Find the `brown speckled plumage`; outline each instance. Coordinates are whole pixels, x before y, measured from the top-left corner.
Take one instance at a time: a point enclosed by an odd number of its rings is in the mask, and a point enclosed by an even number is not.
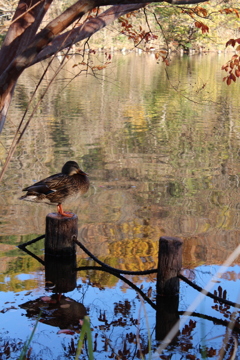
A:
[[[62,172],[51,176],[23,189],[23,191],[27,191],[27,193],[19,199],[35,202],[44,202],[56,204],[58,205],[58,211],[61,215],[68,216],[73,216],[63,212],[61,204],[70,198],[83,194],[87,192],[89,188],[89,180],[86,173],[83,172],[75,161],[69,161],[62,167]]]

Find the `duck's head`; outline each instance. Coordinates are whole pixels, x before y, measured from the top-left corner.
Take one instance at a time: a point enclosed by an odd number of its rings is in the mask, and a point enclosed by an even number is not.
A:
[[[74,161],[67,161],[62,168],[62,173],[66,175],[71,176],[75,174],[88,175],[80,169],[78,164]]]

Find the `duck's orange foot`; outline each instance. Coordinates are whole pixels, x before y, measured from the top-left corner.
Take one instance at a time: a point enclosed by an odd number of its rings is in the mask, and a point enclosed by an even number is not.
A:
[[[73,217],[74,214],[67,212],[69,213],[64,212],[61,204],[58,204],[57,209],[58,209],[58,213],[63,216],[68,217]]]
[[[71,212],[65,213],[67,212],[63,212],[58,214],[60,214],[60,215],[71,218],[71,216],[72,218],[74,214],[70,213]]]

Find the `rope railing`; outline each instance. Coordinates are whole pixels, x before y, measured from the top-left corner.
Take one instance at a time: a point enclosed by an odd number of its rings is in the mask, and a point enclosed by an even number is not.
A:
[[[100,260],[94,255],[77,239],[75,235],[72,235],[72,241],[77,245],[93,260],[101,266],[86,266],[75,269],[77,271],[91,269],[99,270],[108,272],[118,277],[123,280],[127,283],[134,289],[141,294],[142,297],[154,308],[156,308],[156,305],[134,284],[129,280],[121,275],[147,275],[157,273],[159,269],[153,269],[142,271],[133,271],[117,269],[106,264]],[[195,284],[180,273],[176,276],[183,281],[196,290],[213,299],[214,300],[232,307],[240,308],[240,304],[231,301],[220,297],[207,291],[199,286]],[[40,236],[23,244],[18,245],[18,247],[33,257],[43,265],[45,265],[45,262],[26,248],[26,246],[30,245],[44,238],[45,238],[45,234]]]
[[[132,271],[117,269],[110,266],[106,264],[101,261],[90,252],[82,243],[77,240],[75,236],[73,236],[73,241],[90,257],[97,263],[103,267],[114,273],[129,275],[147,275],[152,274],[157,272],[157,269],[152,269],[144,271]]]

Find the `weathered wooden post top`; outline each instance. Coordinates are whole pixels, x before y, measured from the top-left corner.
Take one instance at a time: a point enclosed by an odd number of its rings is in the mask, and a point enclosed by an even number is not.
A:
[[[78,234],[78,218],[76,214],[72,214],[72,217],[65,217],[58,213],[51,213],[46,216],[46,222],[45,245],[45,253],[50,255],[61,256],[70,256],[75,255],[76,251],[76,245],[72,238],[77,238]]]

